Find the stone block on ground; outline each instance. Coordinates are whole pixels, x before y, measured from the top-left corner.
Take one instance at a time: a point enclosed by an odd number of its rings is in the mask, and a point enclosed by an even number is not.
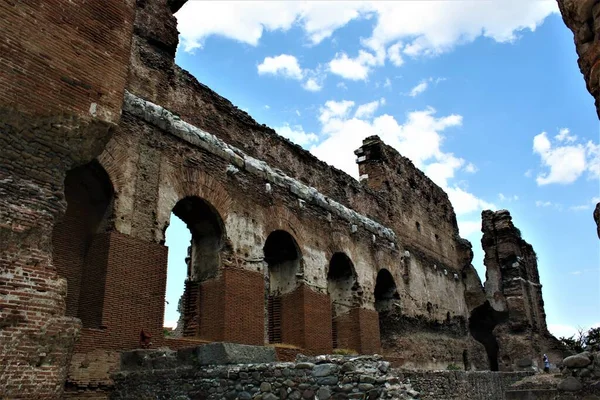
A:
[[[269,363],[276,361],[276,353],[274,347],[262,346],[257,346],[229,343],[210,343],[196,348],[196,352],[197,362],[201,365],[239,364]]]

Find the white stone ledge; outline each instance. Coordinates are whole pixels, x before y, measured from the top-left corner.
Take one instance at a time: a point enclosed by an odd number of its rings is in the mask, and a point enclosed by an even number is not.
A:
[[[182,120],[176,115],[162,107],[125,91],[123,110],[191,144],[201,148],[227,161],[236,167],[254,175],[258,176],[275,185],[286,188],[297,197],[307,202],[318,206],[338,216],[351,224],[355,224],[380,237],[396,243],[396,236],[393,230],[327,197],[315,189],[304,184],[285,174],[277,168],[272,168],[265,162],[252,157],[240,150],[224,142],[215,136],[201,129]]]

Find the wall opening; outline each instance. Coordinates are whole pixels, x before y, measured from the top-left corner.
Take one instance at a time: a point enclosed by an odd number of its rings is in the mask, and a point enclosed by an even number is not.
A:
[[[177,337],[191,337],[198,336],[200,328],[199,307],[199,286],[202,282],[217,276],[221,262],[221,253],[223,249],[225,232],[222,218],[213,206],[202,198],[191,196],[180,200],[173,208],[171,216],[171,224],[165,233],[169,250],[169,264],[167,270],[167,302],[177,302],[178,321],[172,336]],[[172,308],[168,308],[168,319],[174,314]],[[177,298],[177,293],[182,293],[181,297]],[[210,319],[209,315],[204,319]]]
[[[68,171],[64,181],[67,206],[66,212],[62,219],[55,224],[52,237],[53,253],[53,261],[59,275],[67,279],[66,315],[80,318],[84,327],[99,328],[102,323],[102,313],[104,301],[104,289],[106,276],[107,246],[100,234],[107,231],[113,207],[114,190],[107,173],[97,161],[92,162]]]
[[[499,348],[498,343],[493,332],[495,326],[499,323],[506,321],[508,318],[508,312],[501,312],[494,310],[488,300],[485,303],[475,308],[471,313],[469,320],[469,330],[474,339],[475,339],[484,345],[487,354],[490,371],[499,371],[499,366],[498,354]]]
[[[183,337],[183,321],[182,317],[183,313],[185,299],[184,295],[185,285],[188,276],[191,248],[191,233],[184,222],[173,213],[171,213],[169,225],[165,232],[165,244],[168,248],[167,280],[166,285],[166,299],[164,321],[164,327],[172,330],[166,332],[167,336],[176,337]]]
[[[333,255],[330,262],[327,277],[327,286],[332,308],[332,336],[333,348],[338,348],[343,341],[339,339],[340,330],[338,329],[337,320],[342,316],[348,313],[356,305],[358,285],[357,280],[357,276],[352,262],[346,254],[339,252]]]
[[[375,288],[375,308],[380,313],[384,311],[391,311],[396,301],[400,299],[394,279],[390,272],[386,269],[381,269],[378,273]]]
[[[284,314],[282,307],[282,296],[295,290],[298,285],[298,276],[301,272],[300,265],[301,256],[298,245],[292,235],[285,231],[281,230],[275,230],[268,237],[263,248],[264,254],[264,259],[267,265],[265,273],[266,325],[268,343],[282,343],[283,339],[283,334],[282,329],[284,317],[289,317]]]
[[[399,303],[399,296],[393,275],[386,269],[381,269],[378,273],[374,292],[375,302],[375,308],[379,315],[379,323],[382,342],[391,334],[395,323],[395,318],[399,313],[399,309],[397,306]]]

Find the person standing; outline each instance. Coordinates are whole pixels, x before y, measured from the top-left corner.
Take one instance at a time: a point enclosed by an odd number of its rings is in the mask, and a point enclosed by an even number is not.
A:
[[[546,354],[543,355],[544,368],[544,372],[547,373],[549,372],[550,365],[549,360]]]

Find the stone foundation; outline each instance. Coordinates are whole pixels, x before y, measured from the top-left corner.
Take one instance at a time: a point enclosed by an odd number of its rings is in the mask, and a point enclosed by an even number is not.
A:
[[[418,393],[408,384],[403,383],[389,368],[389,363],[378,357],[362,356],[358,357],[322,356],[313,358],[301,357],[294,363],[241,364],[215,365],[199,368],[193,357],[186,357],[186,352],[155,351],[124,354],[122,360],[128,359],[126,363],[122,363],[123,370],[113,376],[115,384],[111,399],[144,399],[148,398],[163,399],[242,399],[261,398],[265,400],[288,399],[345,399],[349,398],[362,399],[368,398],[411,399],[418,398]]]

